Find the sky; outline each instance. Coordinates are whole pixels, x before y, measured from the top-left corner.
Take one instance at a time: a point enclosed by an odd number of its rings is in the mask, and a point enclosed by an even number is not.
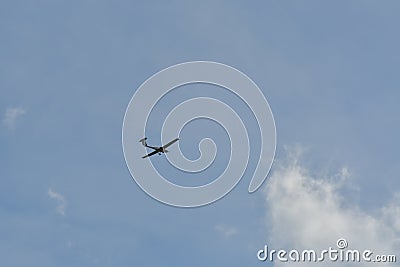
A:
[[[351,248],[372,249],[382,254],[396,254],[399,261],[400,219],[399,141],[400,131],[400,81],[398,77],[400,39],[398,32],[400,4],[396,1],[266,1],[250,4],[245,1],[206,1],[194,2],[172,1],[6,1],[0,2],[0,262],[3,266],[283,266],[280,262],[269,263],[257,261],[257,251],[266,245],[278,249],[326,248],[334,245],[339,238],[346,238]],[[257,192],[249,194],[247,190],[254,164],[253,159],[239,185],[225,197],[211,205],[190,209],[171,207],[152,199],[137,186],[126,167],[121,144],[122,123],[126,107],[135,91],[148,77],[169,66],[192,60],[208,60],[227,64],[245,73],[259,86],[268,100],[275,118],[277,133],[277,151],[274,164],[267,180]],[[224,131],[201,120],[182,133],[189,140],[182,148],[189,158],[196,156],[198,139],[211,135],[225,149],[228,145]],[[210,176],[223,170],[227,155],[222,152],[213,169],[203,177],[194,177],[194,184],[210,181]],[[158,108],[162,111],[174,105],[177,98],[167,97]],[[193,95],[207,95],[211,89],[199,86]],[[149,130],[149,138],[156,144],[160,137],[156,131]],[[219,92],[214,95],[227,102],[236,100]],[[161,157],[155,159],[163,169]],[[177,182],[186,183],[183,175]],[[249,133],[255,127],[249,122]]]

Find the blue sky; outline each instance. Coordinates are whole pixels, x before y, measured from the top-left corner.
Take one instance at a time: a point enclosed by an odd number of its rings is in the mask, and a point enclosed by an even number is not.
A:
[[[2,1],[0,5],[0,114],[2,119],[0,129],[0,261],[3,266],[258,266],[255,252],[278,237],[273,229],[285,231],[281,226],[296,227],[296,222],[280,214],[275,203],[286,203],[267,182],[259,192],[249,195],[247,189],[250,176],[245,176],[240,184],[226,197],[212,205],[194,209],[182,209],[166,206],[147,196],[133,181],[125,165],[121,144],[121,126],[126,106],[138,86],[157,71],[174,64],[194,60],[209,60],[228,64],[244,72],[256,82],[268,99],[276,120],[278,142],[276,160],[270,178],[296,184],[297,178],[335,183],[326,178],[348,169],[350,181],[335,191],[335,195],[367,217],[372,216],[377,222],[399,206],[393,199],[400,191],[398,155],[400,130],[399,112],[400,86],[398,75],[400,38],[398,34],[398,1],[336,1],[329,3],[317,1],[266,1],[262,4],[249,4],[244,1],[202,1],[198,3],[169,2],[93,1]],[[303,151],[298,159],[301,171],[292,177],[286,163],[294,158],[287,156],[294,151]],[[302,240],[288,234],[280,245],[303,245]],[[394,224],[386,226],[393,231],[392,240],[399,239],[400,228]],[[313,197],[315,192],[299,186]],[[337,216],[348,223],[351,217]]]

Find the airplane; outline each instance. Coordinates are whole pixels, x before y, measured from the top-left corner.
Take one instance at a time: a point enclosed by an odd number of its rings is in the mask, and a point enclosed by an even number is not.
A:
[[[143,146],[153,149],[154,151],[142,157],[143,159],[154,155],[158,153],[160,156],[162,152],[163,153],[167,153],[168,151],[166,148],[170,146],[179,140],[179,138],[177,138],[171,141],[165,145],[161,147],[155,147],[147,145],[147,141],[146,143],[147,138],[146,137],[138,141],[141,142]]]

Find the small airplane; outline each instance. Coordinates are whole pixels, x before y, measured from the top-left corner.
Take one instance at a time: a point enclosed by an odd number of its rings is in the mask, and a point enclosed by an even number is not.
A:
[[[146,137],[138,141],[141,142],[143,146],[153,149],[154,151],[142,157],[143,159],[154,155],[158,153],[160,156],[162,152],[163,153],[167,153],[168,151],[166,148],[170,146],[179,140],[179,138],[177,138],[171,141],[165,145],[161,147],[155,147],[147,145],[147,141],[146,143],[147,138]]]

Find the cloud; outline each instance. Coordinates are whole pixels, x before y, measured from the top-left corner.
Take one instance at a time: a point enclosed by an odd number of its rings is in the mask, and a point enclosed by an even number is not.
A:
[[[290,152],[288,161],[277,166],[266,187],[265,192],[268,213],[266,218],[269,235],[268,245],[273,245],[277,249],[283,248],[288,249],[314,249],[320,251],[331,247],[336,248],[336,242],[340,237],[347,240],[349,249],[371,250],[376,254],[397,254],[400,243],[400,194],[396,195],[391,202],[373,213],[366,212],[359,205],[352,203],[345,197],[344,190],[351,189],[350,182],[351,176],[347,168],[343,168],[340,172],[329,177],[318,178],[313,176],[306,168],[299,166],[299,152]],[[275,262],[276,266],[284,263]],[[295,263],[296,267],[303,264]]]
[[[16,120],[20,117],[26,113],[26,111],[20,107],[16,107],[18,108],[7,108],[7,109],[4,116],[3,122],[9,129],[13,129],[15,126]]]
[[[48,190],[48,196],[52,199],[56,200],[57,201],[57,205],[56,209],[57,213],[61,214],[61,215],[65,216],[66,202],[64,196],[54,191],[50,188]]]
[[[238,233],[238,231],[235,227],[226,225],[224,224],[219,224],[215,226],[215,230],[221,234],[226,237],[230,237]]]

